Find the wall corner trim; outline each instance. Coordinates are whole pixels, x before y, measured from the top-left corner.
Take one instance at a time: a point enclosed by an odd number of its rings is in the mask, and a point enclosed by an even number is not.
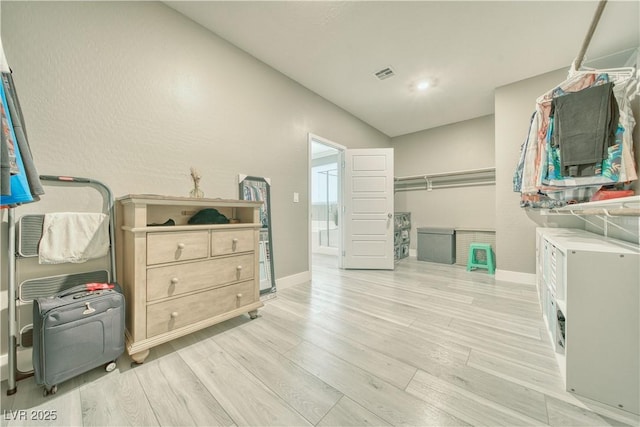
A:
[[[526,284],[536,286],[536,275],[531,273],[527,273],[497,269],[495,275],[496,280]]]

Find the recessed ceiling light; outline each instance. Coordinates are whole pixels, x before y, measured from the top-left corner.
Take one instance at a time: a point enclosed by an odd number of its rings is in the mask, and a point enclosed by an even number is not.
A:
[[[416,85],[417,89],[422,91],[427,89],[428,87],[429,89],[430,83],[427,81],[421,81]]]

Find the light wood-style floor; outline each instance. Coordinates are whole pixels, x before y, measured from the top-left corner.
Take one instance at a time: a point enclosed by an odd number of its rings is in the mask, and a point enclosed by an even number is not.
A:
[[[484,271],[466,272],[464,268],[405,259],[398,263],[395,271],[345,271],[334,268],[335,260],[326,256],[315,256],[312,283],[279,290],[253,321],[243,316],[153,349],[146,363],[133,367],[127,355],[120,357],[116,371],[108,373],[98,369],[61,384],[56,395],[44,398],[32,378],[18,382],[18,393],[7,398],[5,380],[2,390],[2,426],[25,425],[144,426],[239,425],[261,426],[464,425],[540,425],[567,426],[638,425],[638,417],[613,410],[605,410],[565,392],[543,324],[534,287],[497,281]],[[48,414],[55,414],[56,421],[30,420]]]

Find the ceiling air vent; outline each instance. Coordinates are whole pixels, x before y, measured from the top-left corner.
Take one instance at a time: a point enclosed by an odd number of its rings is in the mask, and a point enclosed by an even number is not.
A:
[[[395,75],[394,71],[389,67],[387,67],[379,71],[375,72],[375,76],[380,80],[383,80],[391,77]]]

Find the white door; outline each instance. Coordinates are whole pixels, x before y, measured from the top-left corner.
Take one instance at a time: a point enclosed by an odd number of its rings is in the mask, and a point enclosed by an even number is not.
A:
[[[394,182],[393,151],[392,147],[382,149],[354,149],[345,151],[344,184],[344,247],[342,267],[350,269],[394,269]]]

